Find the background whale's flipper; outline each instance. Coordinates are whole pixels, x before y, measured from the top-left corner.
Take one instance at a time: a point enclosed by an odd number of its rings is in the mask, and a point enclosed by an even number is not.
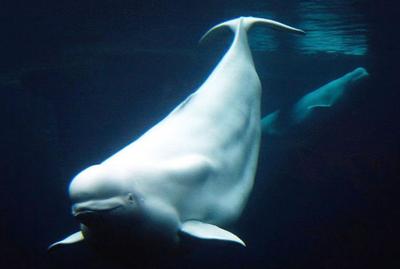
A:
[[[289,131],[295,126],[299,126],[309,121],[313,120],[320,109],[330,109],[345,96],[349,89],[353,88],[357,84],[368,77],[368,73],[365,68],[359,67],[339,78],[330,82],[319,88],[305,95],[292,106],[285,110],[278,110],[266,116],[262,119],[262,134],[277,135],[283,134]]]

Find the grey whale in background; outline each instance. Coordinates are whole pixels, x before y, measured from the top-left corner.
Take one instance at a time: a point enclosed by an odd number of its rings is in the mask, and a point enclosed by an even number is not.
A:
[[[359,67],[354,70],[322,86],[315,90],[311,91],[302,97],[291,106],[285,109],[278,110],[266,116],[262,120],[262,133],[268,135],[281,135],[286,134],[297,128],[301,128],[302,125],[315,121],[320,115],[322,110],[333,113],[336,105],[349,95],[349,92],[367,78],[369,75],[366,69],[362,67]]]

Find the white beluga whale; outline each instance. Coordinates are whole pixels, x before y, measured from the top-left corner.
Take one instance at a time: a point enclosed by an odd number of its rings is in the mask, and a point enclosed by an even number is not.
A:
[[[81,224],[81,230],[50,246],[69,244],[84,240],[94,245],[119,246],[149,244],[147,245],[176,246],[186,236],[203,239],[221,240],[246,245],[241,238],[223,228],[238,219],[246,203],[253,185],[257,163],[261,132],[261,121],[260,108],[261,86],[253,61],[247,38],[247,31],[254,24],[266,25],[277,29],[304,35],[303,31],[272,20],[250,17],[241,17],[217,25],[205,34],[224,27],[230,28],[234,34],[233,43],[204,83],[165,118],[136,140],[101,163],[87,168],[74,177],[69,187],[69,193],[72,204],[72,213]]]

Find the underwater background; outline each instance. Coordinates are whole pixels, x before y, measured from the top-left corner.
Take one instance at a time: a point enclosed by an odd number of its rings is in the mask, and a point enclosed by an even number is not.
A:
[[[299,37],[259,27],[249,33],[255,64],[263,86],[263,116],[289,104],[306,93],[362,65],[371,74],[366,81],[356,89],[326,118],[314,125],[306,126],[294,136],[263,137],[255,186],[243,215],[230,229],[246,241],[247,248],[205,242],[203,247],[178,259],[158,264],[159,268],[399,268],[398,233],[398,182],[400,173],[399,112],[399,41],[398,20],[400,13],[395,1],[353,0],[315,1],[222,1],[61,1],[2,1],[0,5],[0,115],[2,123],[0,141],[1,156],[0,167],[0,268],[143,268],[142,264],[126,265],[104,259],[83,245],[66,247],[50,254],[46,252],[48,245],[77,230],[78,225],[71,215],[67,189],[70,180],[78,172],[92,164],[100,162],[136,138],[160,120],[182,100],[201,84],[226,50],[231,40],[229,35],[218,36],[198,45],[199,38],[213,25],[238,16],[258,16],[277,20],[307,31],[307,36]],[[149,261],[155,257],[137,257]]]

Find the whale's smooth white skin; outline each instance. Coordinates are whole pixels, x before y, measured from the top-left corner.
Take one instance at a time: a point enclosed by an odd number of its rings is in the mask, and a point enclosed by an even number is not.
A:
[[[250,17],[241,17],[216,26],[206,33],[228,26],[234,33],[234,40],[226,53],[202,86],[180,104],[164,119],[135,141],[113,155],[100,164],[89,167],[78,174],[71,182],[69,192],[72,203],[72,213],[81,223],[81,231],[50,246],[73,243],[84,239],[94,243],[114,241],[149,242],[166,245],[176,245],[184,234],[198,238],[222,240],[245,244],[240,238],[232,233],[221,228],[235,221],[241,214],[253,185],[257,163],[261,131],[260,101],[261,93],[261,84],[255,69],[247,38],[247,31],[253,23],[263,24],[293,33],[304,34],[302,31],[274,21]]]
[[[359,67],[354,70],[336,79],[305,95],[296,102],[293,106],[286,109],[280,109],[266,116],[262,120],[262,131],[264,134],[275,135],[280,135],[290,132],[295,127],[302,125],[306,122],[310,122],[316,119],[319,113],[317,112],[321,109],[327,109],[331,110],[334,106],[344,98],[349,91],[369,76],[365,68]]]

